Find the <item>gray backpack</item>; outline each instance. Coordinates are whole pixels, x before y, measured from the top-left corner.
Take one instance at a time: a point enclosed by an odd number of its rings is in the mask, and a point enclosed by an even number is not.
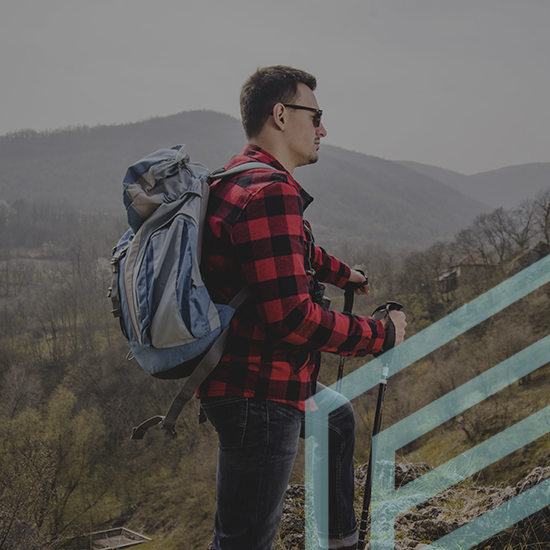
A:
[[[128,168],[123,183],[123,195],[130,227],[114,247],[112,259],[113,277],[109,295],[113,304],[113,313],[118,319],[133,356],[146,371],[154,377],[168,379],[188,377],[166,416],[155,416],[133,430],[132,439],[141,439],[151,426],[158,424],[169,437],[176,437],[175,422],[182,409],[220,360],[229,334],[229,323],[235,311],[250,293],[245,287],[227,305],[213,304],[200,274],[200,260],[203,228],[211,181],[253,169],[275,169],[263,163],[252,162],[237,166],[227,171],[210,172],[202,164],[190,162],[183,144],[168,149],[162,149],[142,159]]]

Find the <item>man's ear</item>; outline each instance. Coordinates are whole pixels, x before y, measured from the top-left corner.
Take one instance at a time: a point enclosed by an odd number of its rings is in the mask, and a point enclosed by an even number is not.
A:
[[[286,109],[282,103],[278,103],[274,105],[272,114],[273,116],[273,120],[275,124],[280,130],[284,130],[286,126]]]

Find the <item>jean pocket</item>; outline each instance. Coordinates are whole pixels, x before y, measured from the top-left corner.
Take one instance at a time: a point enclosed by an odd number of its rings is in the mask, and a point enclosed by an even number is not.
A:
[[[243,445],[247,421],[248,403],[248,398],[215,398],[202,400],[201,405],[208,419],[212,423],[218,434],[220,448],[237,448]]]

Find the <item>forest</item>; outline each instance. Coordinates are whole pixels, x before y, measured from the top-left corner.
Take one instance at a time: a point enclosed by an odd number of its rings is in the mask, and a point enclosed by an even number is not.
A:
[[[209,424],[198,425],[196,402],[187,407],[178,423],[179,439],[170,442],[156,429],[140,442],[128,440],[132,427],[144,419],[166,410],[180,383],[153,380],[126,356],[128,350],[108,300],[111,249],[127,226],[123,217],[111,213],[88,212],[20,199],[0,206],[0,549],[54,550],[74,547],[75,539],[109,527],[124,526],[153,538],[147,549],[205,549],[211,537],[215,507],[216,435]],[[364,268],[373,290],[370,297],[357,299],[354,313],[367,315],[387,299],[397,299],[405,305],[408,338],[550,253],[550,187],[512,209],[499,208],[477,216],[468,227],[458,232],[453,240],[436,242],[424,249],[388,249],[378,244],[341,241],[329,251],[351,265]],[[550,285],[544,286],[392,378],[383,425],[388,427],[550,333]],[[546,364],[515,387],[510,387],[402,449],[402,460],[438,465],[547,405],[550,399],[550,370]],[[512,484],[537,466],[550,466],[548,441],[542,437],[523,452],[514,453],[481,472],[478,478],[493,484]],[[354,405],[357,419],[356,465],[367,462],[375,400],[374,389]],[[320,380],[327,385],[335,381],[337,357],[325,355]],[[299,454],[292,480],[304,482],[303,453]],[[333,309],[342,309],[343,300],[340,290],[331,290]],[[346,373],[364,364],[364,359],[347,360]]]

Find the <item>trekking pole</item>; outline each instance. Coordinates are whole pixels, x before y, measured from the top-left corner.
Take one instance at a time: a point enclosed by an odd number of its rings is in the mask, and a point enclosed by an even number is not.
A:
[[[365,285],[368,285],[368,279],[365,274],[361,269],[356,269],[366,278],[362,283],[358,283],[345,290],[344,297],[344,304],[343,313],[352,313],[354,301],[354,295],[355,291]],[[341,380],[343,377],[345,358],[345,356],[340,356],[339,361],[337,375],[337,382],[336,391],[340,392],[341,386]]]
[[[344,294],[344,304],[343,313],[352,313],[353,306],[354,300],[354,289],[347,289]],[[340,393],[341,385],[341,381],[343,377],[345,358],[345,356],[340,356],[339,361],[337,375],[337,384],[336,391]]]
[[[373,443],[375,436],[380,433],[386,392],[387,388],[387,379],[389,375],[389,360],[384,360],[383,352],[375,355],[378,357],[382,354],[382,374],[378,394],[373,430],[364,495],[362,512],[359,533],[358,550],[364,550],[365,546],[365,538],[367,530],[367,523],[371,498],[372,486],[373,464],[375,460],[375,456],[373,456]],[[388,301],[385,305],[377,308],[373,314],[373,320],[378,321],[389,315],[389,312],[393,310],[399,311],[403,308],[402,304],[392,301]],[[395,341],[395,327],[390,319],[387,329],[390,344],[392,348]]]

